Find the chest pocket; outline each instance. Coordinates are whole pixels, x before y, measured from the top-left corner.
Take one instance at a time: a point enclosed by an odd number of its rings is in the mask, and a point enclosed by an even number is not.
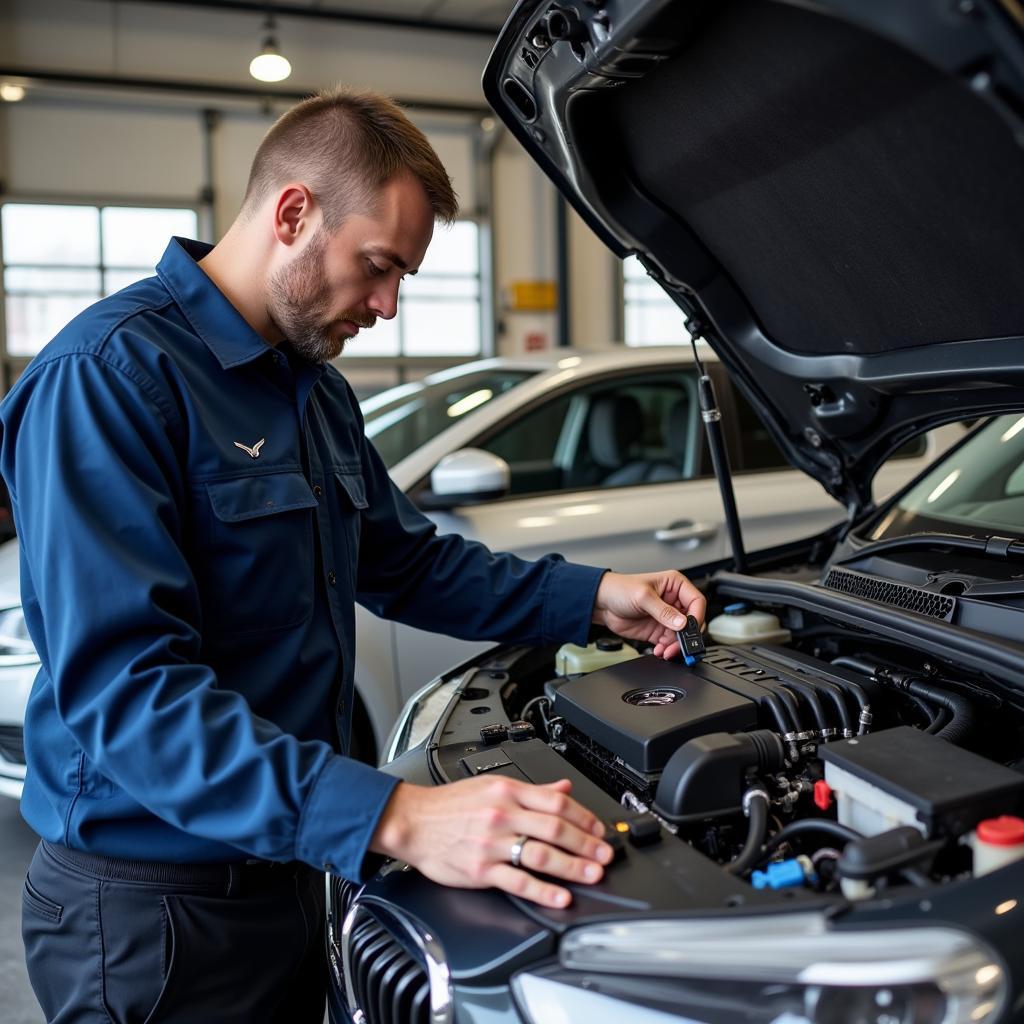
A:
[[[353,588],[356,584],[360,545],[362,513],[368,506],[364,479],[360,471],[347,471],[335,468],[334,474],[337,485],[338,511],[337,520],[347,548],[347,563]]]
[[[202,601],[206,642],[214,645],[226,638],[292,627],[308,618],[312,612],[314,588],[313,562],[314,558],[313,509],[319,505],[302,473],[282,471],[206,483],[198,497],[206,512],[200,518],[196,572]]]

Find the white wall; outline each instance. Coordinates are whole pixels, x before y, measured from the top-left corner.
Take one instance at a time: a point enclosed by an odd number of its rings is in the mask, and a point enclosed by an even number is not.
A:
[[[0,104],[0,180],[9,196],[62,196],[198,202],[205,180],[202,110],[210,107],[220,112],[211,147],[216,216],[213,235],[220,236],[238,210],[253,153],[267,127],[288,104],[229,100],[222,96],[139,93],[64,86],[33,89],[20,104]],[[0,65],[30,69],[253,86],[246,69],[261,37],[261,16],[183,7],[87,0],[0,0]],[[281,48],[294,65],[289,91],[309,91],[339,81],[383,91],[404,99],[464,104],[485,108],[479,79],[491,45],[487,38],[360,26],[347,23],[279,17],[278,32]],[[496,317],[504,330],[496,334],[497,351],[521,352],[526,334],[541,332],[554,344],[556,331],[554,314],[502,312],[501,296],[512,281],[554,278],[554,189],[507,134],[496,146],[492,185]],[[601,347],[613,339],[612,258],[574,215],[570,235],[572,316],[575,341],[585,347]],[[465,212],[476,213],[486,198],[474,157],[479,117],[436,113],[416,108],[409,111],[446,162]]]

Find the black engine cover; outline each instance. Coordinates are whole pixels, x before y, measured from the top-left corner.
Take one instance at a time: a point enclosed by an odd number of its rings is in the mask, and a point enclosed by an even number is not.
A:
[[[631,767],[645,773],[660,772],[676,749],[690,738],[714,732],[737,732],[757,727],[758,709],[754,701],[725,689],[708,680],[701,662],[691,668],[650,655],[606,668],[567,682],[556,690],[553,709],[572,727],[604,746]]]

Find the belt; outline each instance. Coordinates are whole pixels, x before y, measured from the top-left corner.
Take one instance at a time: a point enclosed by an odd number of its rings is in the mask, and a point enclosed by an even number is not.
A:
[[[43,840],[41,844],[47,853],[61,864],[107,880],[135,882],[207,890],[229,896],[269,890],[291,880],[302,870],[311,870],[303,862],[294,861],[283,863],[254,859],[241,862],[209,863],[176,863],[123,859],[75,850]]]

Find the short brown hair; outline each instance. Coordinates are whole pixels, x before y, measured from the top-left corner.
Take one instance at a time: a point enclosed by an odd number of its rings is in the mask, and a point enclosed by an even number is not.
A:
[[[322,208],[326,229],[333,230],[351,213],[371,208],[376,191],[401,171],[409,171],[422,183],[435,217],[451,224],[459,207],[448,173],[425,136],[391,99],[374,92],[336,88],[320,92],[292,107],[277,120],[264,137],[254,157],[241,213],[249,217],[273,190],[294,179],[304,182]]]

